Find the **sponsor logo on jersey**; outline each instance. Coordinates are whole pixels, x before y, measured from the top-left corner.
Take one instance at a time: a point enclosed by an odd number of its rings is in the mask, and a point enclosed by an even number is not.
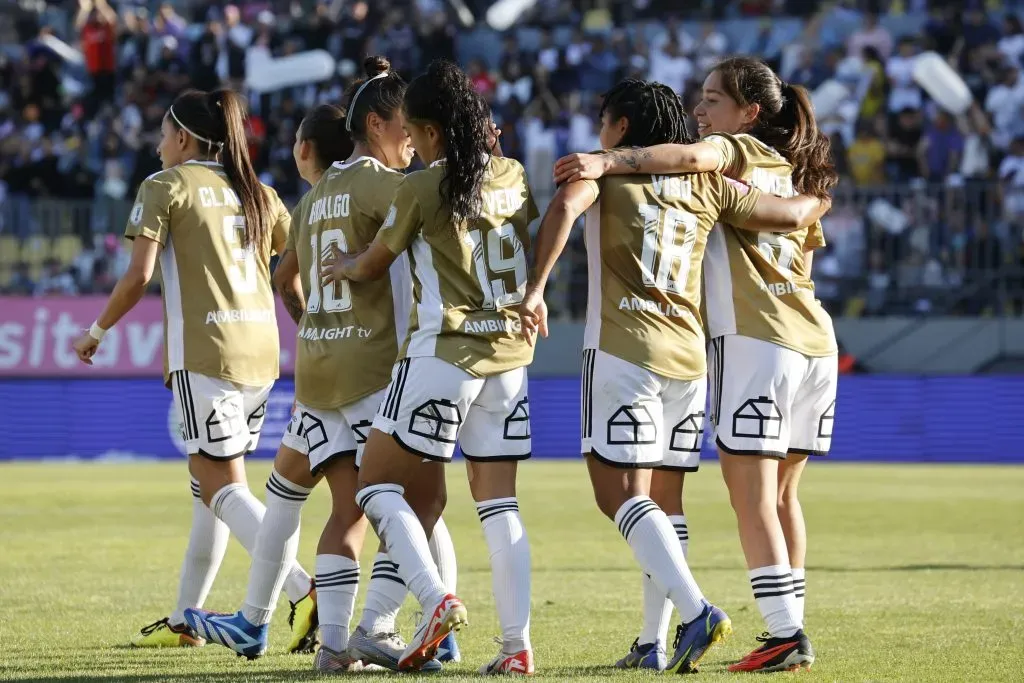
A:
[[[670,303],[643,299],[635,297],[622,297],[618,306],[619,310],[648,312],[668,317],[687,318],[690,314],[689,310],[685,307]]]
[[[373,330],[353,325],[341,327],[322,328],[312,327],[304,327],[298,332],[298,338],[309,341],[336,340],[340,339],[357,338],[365,339],[373,336]]]
[[[762,290],[777,296],[779,296],[796,293],[802,289],[799,285],[793,282],[788,281],[786,282],[780,282],[772,283],[762,282]]]
[[[503,333],[517,333],[521,332],[521,322],[518,320],[512,320],[501,318],[488,318],[490,319],[472,321],[468,320],[464,323],[463,332],[469,334],[481,334],[502,332]]]
[[[206,316],[206,324],[219,324],[245,322],[266,323],[272,323],[276,324],[276,318],[274,309],[257,309],[253,310],[245,309],[230,309],[224,310],[209,311]]]

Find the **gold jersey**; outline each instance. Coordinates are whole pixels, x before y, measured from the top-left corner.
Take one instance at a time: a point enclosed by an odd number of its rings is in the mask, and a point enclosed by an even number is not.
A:
[[[831,319],[814,295],[814,286],[804,262],[804,251],[825,246],[820,224],[785,234],[739,230],[724,221],[709,237],[704,264],[704,277],[708,333],[713,338],[730,334],[737,334],[774,343],[812,357],[837,354],[837,347]],[[743,181],[765,192],[784,197],[793,196],[792,167],[785,158],[753,136],[716,134],[703,138],[721,152],[719,170],[727,176]]]
[[[276,193],[268,187],[263,187],[270,200],[272,232],[264,242],[243,250],[242,244],[245,222],[240,200],[219,163],[190,161],[152,175],[141,184],[125,233],[128,238],[145,237],[164,245],[159,258],[161,272],[165,341],[164,376],[166,384],[172,371],[186,370],[244,385],[257,386],[273,382],[279,375],[279,341],[269,266],[271,254],[283,252],[290,227],[290,215]]]
[[[523,335],[517,306],[524,298],[527,275],[528,225],[538,214],[522,167],[516,160],[491,156],[482,188],[482,215],[457,228],[442,204],[439,187],[444,174],[443,160],[433,163],[429,168],[407,175],[398,186],[391,209],[375,239],[396,255],[408,251],[412,272],[414,303],[407,336],[399,357],[435,356],[477,377],[487,377],[530,364],[534,351]]]
[[[373,240],[386,215],[402,175],[370,157],[362,157],[350,163],[334,163],[295,208],[287,248],[296,252],[307,306],[299,323],[295,375],[295,399],[312,408],[330,409],[348,405],[387,386],[409,315],[411,292],[407,259],[399,257],[390,268],[390,277],[368,282],[343,281],[322,286],[320,272],[323,258],[334,244],[344,253],[359,252]]]
[[[585,223],[589,292],[584,348],[597,349],[671,379],[694,380],[706,375],[705,339],[701,319],[701,264],[708,235],[719,219],[743,224],[753,211],[760,191],[742,192],[718,172],[674,175],[618,175],[587,182],[599,198],[586,213]]]

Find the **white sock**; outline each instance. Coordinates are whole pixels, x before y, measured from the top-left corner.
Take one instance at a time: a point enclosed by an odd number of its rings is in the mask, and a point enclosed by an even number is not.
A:
[[[802,627],[797,611],[791,569],[788,563],[757,568],[749,571],[750,580],[756,602],[770,634],[776,637],[789,637]]]
[[[455,594],[457,586],[457,563],[454,546],[449,532],[442,518],[438,518],[429,541],[429,549],[447,593]]]
[[[805,568],[801,568],[794,567],[791,569],[794,589],[794,594],[796,601],[797,610],[796,614],[800,623],[803,624],[805,617]]]
[[[265,513],[265,508],[245,484],[235,483],[224,487],[215,493],[211,501],[211,508],[219,519],[225,522],[239,541],[251,556],[255,548],[257,534]],[[307,594],[311,587],[310,576],[298,565],[293,563],[286,578],[284,589],[291,601],[296,602]]]
[[[247,593],[242,609],[243,616],[251,623],[258,625],[269,623],[288,574],[288,570],[295,562],[298,548],[301,509],[312,489],[302,487],[287,480],[274,470],[268,479],[266,511],[257,534],[248,581]]]
[[[324,646],[335,652],[343,652],[348,646],[350,620],[353,613],[359,579],[359,563],[344,556],[328,554],[317,554],[316,559],[316,573],[317,607],[321,636]]]
[[[667,516],[648,496],[637,496],[626,501],[616,513],[615,520],[620,532],[632,549],[641,567],[670,599],[680,614],[683,623],[689,623],[698,617],[704,608],[705,600],[688,567],[677,537]]]
[[[230,534],[228,527],[216,517],[201,499],[198,481],[193,478],[191,484],[193,499],[193,510],[192,523],[188,544],[182,565],[176,606],[169,619],[169,624],[178,625],[185,623],[184,610],[188,608],[200,608],[205,602],[224,556]]]
[[[406,586],[399,574],[397,565],[389,560],[389,556],[385,553],[377,552],[367,589],[363,613],[359,625],[368,633],[391,633],[397,630],[395,626],[397,615],[407,592]]]
[[[642,584],[644,619],[643,626],[638,640],[639,644],[659,643],[666,647],[673,605],[663,592],[658,589],[655,583],[648,574],[644,573],[642,577]],[[688,550],[688,529],[685,515],[669,515],[668,519],[672,525],[678,538],[685,558]]]
[[[425,611],[433,608],[446,596],[446,591],[429,553],[428,541],[419,520],[403,497],[404,489],[400,486],[392,484],[376,484],[361,489],[356,496],[356,502],[368,517],[378,536],[386,545],[389,557],[398,565],[399,574]]]
[[[521,521],[516,497],[507,497],[477,503],[477,509],[489,550],[492,573],[492,587],[500,624],[502,628],[503,651],[508,654],[531,649],[529,634],[531,583],[531,562],[529,542]]]

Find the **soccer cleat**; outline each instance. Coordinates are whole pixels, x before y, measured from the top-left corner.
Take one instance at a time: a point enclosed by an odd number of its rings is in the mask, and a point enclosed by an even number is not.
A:
[[[398,633],[369,633],[360,626],[356,628],[349,639],[348,648],[348,654],[351,659],[359,661],[367,668],[375,666],[394,671],[398,671],[398,663],[407,645]],[[426,662],[420,669],[421,672],[430,673],[441,671],[442,665],[435,659]]]
[[[323,673],[350,673],[359,672],[363,670],[362,662],[356,659],[353,659],[347,651],[338,653],[322,645],[317,651],[314,660],[313,666],[314,670]]]
[[[436,658],[440,663],[457,663],[461,661],[461,655],[454,633],[449,633],[441,642],[438,646]]]
[[[698,663],[712,645],[722,640],[732,633],[731,619],[721,610],[705,601],[703,610],[697,618],[689,623],[678,626],[674,643],[674,654],[665,669],[677,673],[696,673]]]
[[[518,652],[509,654],[502,651],[487,664],[478,669],[481,675],[533,675],[535,671],[532,650],[523,650]]]
[[[626,669],[634,668],[641,669],[649,669],[663,672],[667,666],[667,653],[659,643],[651,643],[639,644],[638,640],[634,640],[629,653],[615,663],[615,668]]]
[[[185,610],[185,618],[189,625],[209,641],[217,643],[230,649],[252,661],[266,653],[268,633],[269,628],[267,624],[261,625],[253,625],[239,612],[232,614],[226,614],[191,608]]]
[[[291,608],[288,619],[291,630],[291,639],[288,646],[288,653],[312,654],[316,648],[317,642],[318,615],[317,606],[317,598],[314,583],[308,594],[295,603],[290,603]]]
[[[205,640],[187,623],[179,625],[170,625],[168,618],[164,618],[142,628],[130,641],[131,646],[147,648],[170,647],[201,647],[205,645]]]
[[[398,662],[398,670],[421,670],[423,665],[435,658],[438,646],[450,632],[460,630],[462,626],[468,623],[467,611],[461,600],[453,594],[446,594],[433,609],[425,613],[422,621]]]
[[[729,666],[728,670],[732,672],[760,672],[793,671],[803,668],[810,669],[815,659],[815,654],[810,641],[801,629],[790,637],[773,637],[767,632],[756,638],[763,644],[738,662]]]

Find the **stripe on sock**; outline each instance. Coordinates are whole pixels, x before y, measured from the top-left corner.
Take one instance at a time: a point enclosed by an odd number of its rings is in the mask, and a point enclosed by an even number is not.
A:
[[[518,512],[519,510],[517,501],[512,500],[505,501],[493,504],[479,504],[477,510],[480,521],[482,522],[491,517],[507,512]]]
[[[361,489],[356,495],[356,504],[365,512],[367,506],[373,498],[382,493],[396,493],[399,495],[404,495],[404,487],[393,484],[376,484]]]
[[[794,584],[791,573],[787,572],[782,574],[761,576],[750,580],[751,586],[753,590],[755,599],[782,596],[794,593]]]
[[[397,564],[387,560],[378,560],[373,566],[371,574],[371,579],[383,579],[393,581],[402,585],[405,585],[399,574]]]
[[[305,491],[297,490],[292,483],[281,477],[276,471],[272,471],[266,485],[267,493],[288,500],[303,502],[309,497],[309,491]]]
[[[620,532],[628,543],[631,532],[642,518],[660,508],[649,498],[644,498],[635,503],[623,516],[618,526]]]
[[[201,500],[201,491],[199,482],[196,479],[192,478],[190,480],[190,486],[191,492],[194,498]]]
[[[316,574],[315,582],[316,588],[326,588],[347,585],[357,585],[359,581],[359,569],[357,565],[356,568]]]
[[[677,536],[680,541],[688,541],[688,527],[686,523],[673,523],[673,527]]]

